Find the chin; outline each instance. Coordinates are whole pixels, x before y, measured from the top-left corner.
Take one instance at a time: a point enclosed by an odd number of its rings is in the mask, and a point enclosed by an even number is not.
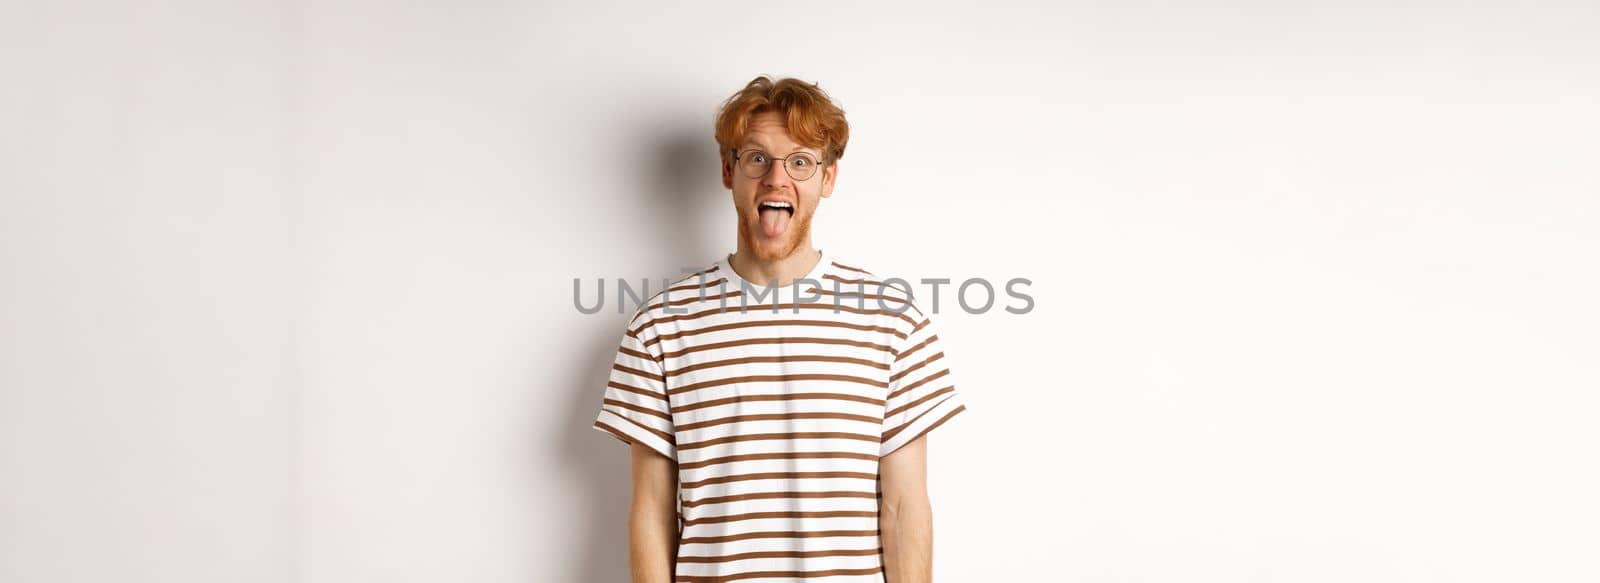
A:
[[[756,257],[763,261],[775,261],[783,259],[793,254],[798,245],[787,237],[781,240],[770,240],[753,242],[752,249]]]
[[[758,218],[753,217],[740,221],[740,235],[757,259],[766,262],[781,260],[792,256],[804,241],[810,229],[810,216],[808,215],[792,222],[787,232],[776,238],[768,238],[759,233],[760,226]]]

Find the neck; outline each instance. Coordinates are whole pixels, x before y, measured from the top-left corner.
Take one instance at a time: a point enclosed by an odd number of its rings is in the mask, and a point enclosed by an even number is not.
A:
[[[759,259],[753,251],[741,242],[737,251],[729,259],[729,264],[740,277],[756,286],[766,286],[775,280],[780,288],[792,285],[795,280],[811,272],[820,260],[820,252],[807,240],[797,247],[794,253],[787,257],[774,260]]]

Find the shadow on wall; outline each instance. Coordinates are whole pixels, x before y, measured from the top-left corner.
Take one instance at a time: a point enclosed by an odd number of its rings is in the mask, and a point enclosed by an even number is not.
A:
[[[603,311],[580,319],[579,327],[565,335],[582,356],[551,379],[557,385],[531,387],[534,392],[568,396],[565,412],[566,428],[552,457],[561,460],[564,480],[571,479],[579,498],[570,501],[576,521],[569,524],[553,524],[548,517],[530,517],[539,532],[567,534],[550,538],[569,541],[567,554],[574,557],[565,573],[541,573],[538,581],[608,582],[629,580],[628,513],[631,501],[631,447],[614,437],[590,428],[599,412],[611,365],[623,332],[625,316],[616,316],[614,289],[607,288],[612,295]],[[655,275],[652,289],[657,291],[662,277],[676,278],[681,268],[708,265],[726,251],[717,242],[732,239],[731,228],[710,232],[700,227],[718,206],[730,204],[721,183],[715,146],[709,123],[701,125],[682,124],[667,128],[645,128],[634,142],[646,148],[631,154],[629,167],[643,171],[633,191],[649,210],[645,224],[613,226],[611,232],[637,233],[637,241],[619,247],[639,249],[641,255],[667,258],[673,263],[649,267]]]

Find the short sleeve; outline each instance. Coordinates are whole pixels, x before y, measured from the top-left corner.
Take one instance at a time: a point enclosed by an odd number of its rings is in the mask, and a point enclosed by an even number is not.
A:
[[[912,309],[905,314],[920,319],[903,340],[898,339],[892,358],[880,448],[880,457],[886,456],[908,443],[942,425],[966,409],[961,396],[957,391],[942,344],[937,335],[933,321],[919,310]]]
[[[608,433],[625,443],[643,443],[669,459],[676,460],[675,431],[665,385],[665,376],[659,358],[648,351],[638,336],[643,332],[631,326],[624,334],[610,370],[601,408],[593,425],[595,429]]]

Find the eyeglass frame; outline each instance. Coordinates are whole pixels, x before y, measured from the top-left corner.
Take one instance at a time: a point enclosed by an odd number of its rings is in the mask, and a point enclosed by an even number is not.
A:
[[[782,160],[785,174],[795,181],[804,182],[816,176],[817,170],[813,170],[811,175],[804,179],[795,178],[787,163],[788,158],[803,154],[807,157],[814,158],[818,170],[825,168],[827,164],[823,162],[824,157],[809,152],[801,151],[794,152],[787,156],[781,157],[772,156],[772,154],[760,148],[749,148],[745,150],[734,152],[733,157],[737,168],[742,161],[741,156],[754,152],[765,154],[769,157],[769,162],[775,160]],[[751,178],[762,178],[770,171],[770,166],[768,171],[752,177],[748,172],[744,172],[745,176]]]

